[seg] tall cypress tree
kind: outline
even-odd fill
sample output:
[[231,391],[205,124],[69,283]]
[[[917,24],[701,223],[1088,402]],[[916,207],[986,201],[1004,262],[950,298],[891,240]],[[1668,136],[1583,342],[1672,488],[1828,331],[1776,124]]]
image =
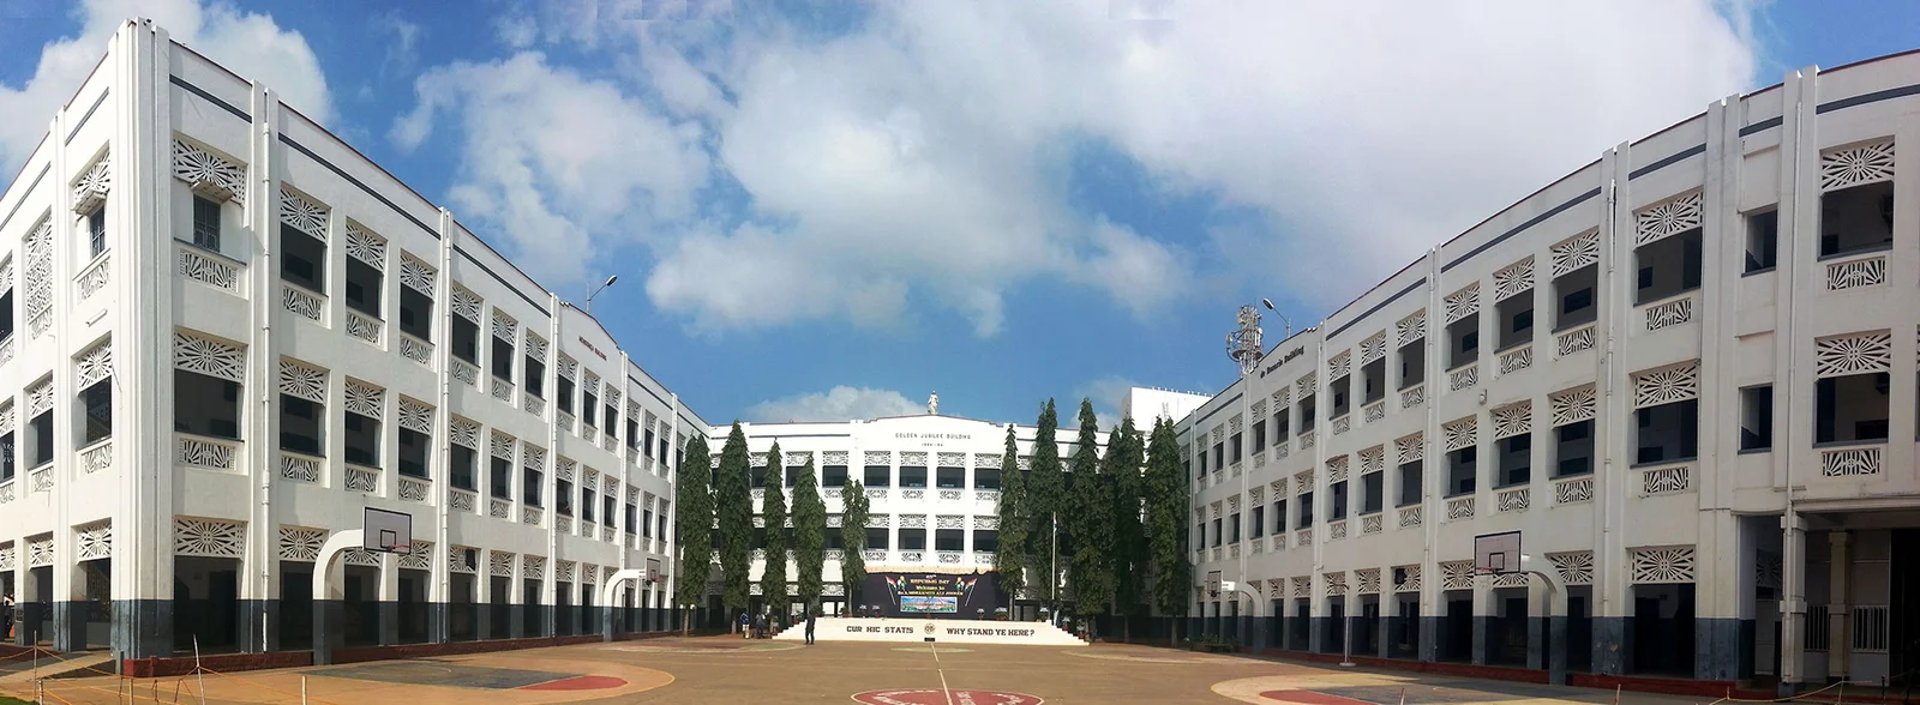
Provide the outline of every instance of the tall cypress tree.
[[859,606],[860,593],[866,576],[864,552],[867,547],[865,531],[869,514],[869,502],[862,484],[857,479],[851,480],[843,492],[842,532],[843,554],[841,565],[841,581],[846,602],[850,607],[848,614],[857,613],[851,608]]
[[1120,617],[1124,635],[1130,636],[1130,623],[1123,618],[1136,614],[1143,600],[1144,577],[1147,567],[1142,509],[1144,480],[1142,474],[1144,459],[1141,437],[1131,418],[1126,418],[1110,436],[1102,474],[1110,494],[1108,524],[1111,534],[1111,548],[1108,555],[1112,584],[1113,614]]
[[789,601],[787,567],[791,546],[786,528],[788,512],[783,486],[785,474],[782,452],[776,440],[768,452],[761,513],[764,524],[764,536],[763,547],[765,558],[760,582],[766,606],[778,617],[785,617]]
[[749,605],[751,548],[753,542],[752,509],[749,482],[749,455],[743,431],[736,420],[723,447],[716,478],[714,496],[720,546],[723,587],[723,604],[727,607],[729,619]]
[[675,582],[676,602],[683,609],[681,622],[684,636],[690,628],[690,619],[686,610],[703,606],[712,559],[714,508],[711,459],[704,434],[695,434],[688,442],[678,471],[674,503],[677,571]]
[[1100,473],[1097,422],[1090,400],[1083,399],[1077,419],[1079,425],[1071,472],[1067,478],[1070,510],[1065,514],[1069,530],[1067,543],[1071,548],[1071,569],[1067,576],[1075,602],[1075,613],[1088,618],[1107,610],[1111,605],[1112,590],[1108,555],[1111,537],[1107,521],[1111,513],[1107,501],[1110,494]]
[[1149,544],[1152,604],[1161,614],[1172,618],[1173,630],[1172,641],[1177,645],[1179,618],[1187,613],[1192,586],[1192,566],[1188,563],[1187,542],[1187,519],[1189,508],[1188,486],[1181,468],[1179,445],[1171,421],[1157,418],[1147,450],[1146,534]]
[[1026,497],[1031,500],[1031,531],[1028,544],[1031,548],[1029,554],[1034,570],[1029,574],[1044,576],[1046,581],[1038,593],[1050,609],[1057,614],[1060,604],[1056,533],[1065,487],[1056,438],[1058,421],[1054,401],[1050,398],[1045,402],[1036,424],[1036,436],[1032,449],[1031,474]]
[[804,608],[810,611],[816,608],[822,591],[822,576],[827,540],[827,518],[824,504],[817,488],[816,467],[810,456],[796,480],[793,490],[794,551],[798,574],[797,578],[798,596]]
[[1001,488],[997,504],[998,543],[993,564],[998,574],[999,587],[1007,596],[1010,619],[1014,600],[1026,585],[1026,570],[1030,554],[1027,544],[1032,519],[1028,507],[1025,482],[1019,466],[1014,426],[1007,426],[1001,465]]

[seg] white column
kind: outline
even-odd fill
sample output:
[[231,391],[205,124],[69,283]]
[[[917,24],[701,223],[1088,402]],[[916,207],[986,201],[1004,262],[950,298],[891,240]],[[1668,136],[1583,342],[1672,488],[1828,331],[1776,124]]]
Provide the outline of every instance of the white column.
[[1851,567],[1851,531],[1835,530],[1827,534],[1829,542],[1829,595],[1828,626],[1829,639],[1827,672],[1830,679],[1845,680],[1850,675],[1851,649]]

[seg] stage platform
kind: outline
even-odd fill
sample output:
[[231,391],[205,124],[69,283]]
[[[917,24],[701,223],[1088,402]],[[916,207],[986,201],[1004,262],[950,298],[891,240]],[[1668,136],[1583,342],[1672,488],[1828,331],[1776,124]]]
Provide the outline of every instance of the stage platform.
[[[818,618],[816,624],[816,641],[919,642],[931,641],[938,644],[990,644],[1084,646],[1084,642],[1065,631],[1046,622],[1018,622],[978,620],[910,618]],[[804,624],[798,624],[776,635],[777,640],[804,641]]]

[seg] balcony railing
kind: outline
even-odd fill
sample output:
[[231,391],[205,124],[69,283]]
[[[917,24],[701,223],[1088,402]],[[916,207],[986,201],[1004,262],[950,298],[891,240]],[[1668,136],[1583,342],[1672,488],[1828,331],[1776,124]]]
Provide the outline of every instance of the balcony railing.
[[1363,535],[1379,533],[1383,530],[1383,519],[1382,515],[1378,513],[1366,515],[1361,517]]
[[1687,292],[1643,307],[1646,332],[1651,332],[1674,326],[1686,324],[1693,320],[1695,307],[1694,292]]
[[1411,409],[1419,406],[1425,403],[1425,385],[1421,384],[1401,390],[1400,394],[1401,408],[1406,409]]
[[974,491],[976,501],[998,502],[1000,495],[1000,490],[996,489],[978,489]]
[[298,482],[313,483],[320,483],[324,460],[318,457],[282,450],[280,454],[280,478]]
[[1495,495],[1496,503],[1496,512],[1500,513],[1517,512],[1524,512],[1530,507],[1530,489],[1526,486],[1498,490]]
[[346,468],[345,488],[350,491],[373,493],[378,492],[381,473],[380,469],[350,464]]
[[1883,468],[1884,446],[1876,444],[1825,448],[1818,449],[1823,477],[1840,477],[1873,476],[1881,474]]
[[1561,479],[1554,482],[1555,498],[1555,505],[1571,504],[1591,501],[1593,497],[1593,479],[1591,475]]
[[1532,344],[1522,346],[1499,353],[1499,367],[1501,375],[1512,374],[1530,368],[1533,364],[1534,356]]
[[1836,258],[1825,262],[1825,283],[1827,291],[1841,291],[1884,284],[1887,280],[1887,254],[1884,250],[1875,252]]
[[31,491],[38,493],[52,491],[55,485],[52,463],[50,462],[29,471],[29,476]]
[[398,481],[398,494],[401,500],[423,503],[427,502],[430,490],[430,484],[424,480],[408,477],[401,477]]
[[111,253],[104,253],[87,266],[76,278],[76,286],[79,300],[83,302],[110,284],[111,268]]
[[463,360],[454,359],[450,361],[450,376],[471,386],[477,386],[478,380],[478,371],[476,366]]
[[1477,360],[1449,371],[1449,387],[1451,391],[1458,391],[1466,389],[1478,384],[1479,378]]
[[937,562],[941,564],[957,564],[961,563],[961,553],[957,551],[936,551]]
[[1331,421],[1332,435],[1341,435],[1349,431],[1351,427],[1351,416],[1343,415]]
[[1348,522],[1344,520],[1329,522],[1329,540],[1341,540],[1347,538],[1348,532]]
[[449,506],[452,511],[472,513],[477,509],[477,496],[475,492],[457,489],[451,489],[449,495]]
[[1418,505],[1400,508],[1398,511],[1398,523],[1401,528],[1417,527],[1423,524],[1423,507]]
[[353,310],[348,310],[345,328],[350,336],[376,346],[380,344],[384,326],[383,322]]
[[1638,473],[1641,480],[1642,495],[1650,496],[1685,492],[1691,490],[1692,468],[1690,464],[1676,464],[1639,469]]
[[284,309],[299,316],[315,322],[321,322],[325,306],[325,301],[321,296],[291,283],[282,282],[282,305]]
[[176,462],[182,465],[210,470],[231,471],[235,470],[235,460],[238,454],[239,442],[180,433],[176,435]]
[[522,514],[522,523],[532,526],[541,526],[544,518],[544,512],[542,508],[528,506],[530,507],[523,507]]
[[1367,423],[1373,423],[1383,420],[1386,414],[1386,410],[1384,401],[1375,402],[1363,408],[1363,412],[1364,418]]
[[1302,547],[1313,545],[1313,529],[1309,528],[1297,530],[1294,535],[1294,545]]
[[1595,343],[1595,334],[1597,323],[1591,322],[1555,334],[1556,356],[1563,357],[1592,349]]
[[511,501],[504,499],[495,498],[489,500],[489,515],[494,518],[507,519],[511,516]]
[[1470,519],[1474,517],[1476,506],[1476,497],[1470,495],[1447,500],[1447,519],[1451,521]]
[[420,364],[430,366],[434,349],[433,344],[419,339],[409,334],[401,333],[399,337],[401,351],[404,357]]
[[246,277],[241,275],[246,265],[242,262],[184,242],[177,242],[175,246],[176,252],[176,271],[180,276],[238,296],[245,296]]
[[113,459],[113,447],[112,438],[101,440],[81,449],[77,453],[78,464],[84,474],[91,475],[111,468]]

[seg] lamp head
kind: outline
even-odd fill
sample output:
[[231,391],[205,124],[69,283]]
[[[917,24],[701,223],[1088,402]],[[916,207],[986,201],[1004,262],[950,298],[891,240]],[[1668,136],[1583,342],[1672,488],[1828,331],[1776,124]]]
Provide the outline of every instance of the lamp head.
[[1276,310],[1274,305],[1269,298],[1264,298],[1264,296],[1261,300],[1262,305],[1269,310]]
[[603,284],[603,288],[609,286],[613,285],[618,279],[618,275],[616,274],[608,277]]

